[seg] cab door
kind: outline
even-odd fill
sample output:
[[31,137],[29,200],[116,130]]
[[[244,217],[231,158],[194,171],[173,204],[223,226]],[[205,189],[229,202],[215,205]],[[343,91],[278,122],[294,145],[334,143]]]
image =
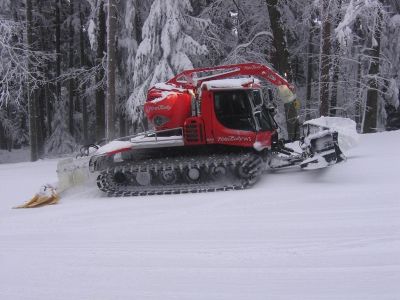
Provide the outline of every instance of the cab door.
[[213,91],[213,103],[212,107],[213,123],[213,132],[215,143],[234,146],[249,147],[253,147],[256,140],[256,125],[253,117],[252,106],[247,90],[219,90]]

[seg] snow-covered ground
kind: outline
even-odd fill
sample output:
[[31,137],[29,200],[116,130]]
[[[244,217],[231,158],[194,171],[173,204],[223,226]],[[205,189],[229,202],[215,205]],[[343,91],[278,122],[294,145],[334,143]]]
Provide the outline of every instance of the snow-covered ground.
[[322,170],[311,171],[289,170],[266,173],[262,180],[252,190],[191,195],[138,197],[134,198],[106,198],[94,187],[74,189],[64,196],[59,204],[35,209],[15,210],[10,208],[22,203],[34,194],[42,183],[55,181],[56,160],[0,165],[0,299],[229,299],[400,299],[400,131],[362,136],[360,145],[349,154],[348,162]]

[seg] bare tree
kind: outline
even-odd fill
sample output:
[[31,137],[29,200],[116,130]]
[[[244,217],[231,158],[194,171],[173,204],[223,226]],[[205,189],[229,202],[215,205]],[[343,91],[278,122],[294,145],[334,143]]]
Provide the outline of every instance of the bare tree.
[[[74,5],[74,0],[69,0],[69,16],[70,20],[69,21],[68,31],[69,36],[68,61],[68,66],[70,70],[74,67],[74,29],[73,25]],[[74,137],[74,93],[75,95],[74,88],[74,79],[71,77],[68,81],[68,95],[69,99],[68,104],[68,126],[70,134]]]
[[330,54],[331,44],[331,25],[330,0],[323,0],[321,13],[322,19],[322,28],[321,47],[320,62],[321,60],[320,75],[320,116],[328,116],[329,112],[329,98],[330,80],[331,58]]
[[[338,85],[341,59],[340,58],[340,46],[339,42],[336,37],[333,43],[333,67],[332,86],[332,90],[330,104],[330,114],[331,116],[335,116],[337,112],[337,107]],[[337,0],[337,4],[336,15],[334,22],[335,24],[335,28],[338,26],[341,20],[341,14],[342,0]]]
[[379,74],[380,58],[380,47],[381,39],[382,23],[382,19],[383,15],[380,7],[377,7],[377,12],[371,49],[370,54],[372,58],[369,69],[368,74],[369,79],[368,83],[369,87],[368,87],[363,128],[363,133],[368,133],[375,132],[377,127],[378,103],[378,80],[377,75]]
[[[81,2],[79,2],[79,20],[80,24],[79,37],[79,55],[80,65],[82,69],[86,66],[85,53],[84,22],[83,18],[84,20],[83,10]],[[88,144],[88,108],[86,96],[84,95],[85,85],[84,83],[80,89],[80,94],[82,98],[82,112],[83,134],[83,140],[84,144]]]
[[[98,68],[98,72],[96,74],[96,105],[96,139],[99,140],[103,139],[105,136],[105,101],[104,88],[102,84],[103,79],[104,75],[104,68]],[[105,44],[106,26],[105,21],[104,0],[99,0],[99,5],[97,15],[97,53],[97,57],[96,64],[102,64],[104,56]]]
[[[55,0],[55,36],[56,64],[56,77],[60,77],[61,73],[61,15],[60,17],[61,1],[59,0]],[[56,84],[56,101],[60,102],[61,94],[61,82],[58,80]]]
[[307,120],[311,119],[311,99],[313,72],[313,60],[314,48],[313,41],[315,33],[315,23],[313,19],[313,16],[311,16],[309,22],[310,24],[308,41],[307,50],[307,67],[306,88],[306,114],[305,119]]
[[[38,143],[36,115],[36,107],[35,98],[32,94],[32,86],[28,78],[27,89],[28,102],[29,116],[29,127],[30,141],[31,157],[31,161],[36,161],[38,158]],[[32,4],[31,0],[26,0],[26,36],[27,48],[31,51],[33,42],[32,31],[33,24],[32,23]],[[29,51],[28,53],[28,62],[27,67],[29,73],[32,69],[32,65],[29,61]]]
[[109,140],[113,139],[115,136],[115,82],[116,60],[116,50],[115,52],[116,45],[116,36],[117,14],[116,0],[108,0],[108,14],[107,23],[108,27],[107,40],[107,88],[106,111],[106,139]]
[[[39,143],[42,139],[39,133],[38,128],[42,122],[39,120],[41,113],[38,107],[40,103],[37,103],[37,90],[48,82],[44,72],[43,66],[52,60],[52,56],[42,51],[35,50],[33,46],[33,35],[32,2],[27,1],[24,9],[26,22],[22,22],[15,17],[16,20],[4,18],[0,18],[0,122],[2,122],[2,134],[12,143],[17,140],[24,140],[22,131],[27,128],[29,133],[26,140],[32,147],[31,159],[36,160],[39,155]],[[22,116],[28,116],[28,125],[25,120],[18,120]]]

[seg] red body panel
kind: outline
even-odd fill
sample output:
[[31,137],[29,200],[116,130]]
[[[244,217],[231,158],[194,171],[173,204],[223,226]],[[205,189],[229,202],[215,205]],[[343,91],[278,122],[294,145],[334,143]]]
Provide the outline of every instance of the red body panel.
[[[282,85],[286,85],[291,90],[295,89],[285,79],[270,68],[260,64],[250,63],[248,64],[242,64],[190,70],[184,71],[168,81],[166,84],[157,86],[150,89],[148,93],[147,101],[144,106],[144,110],[149,121],[153,123],[156,130],[183,128],[185,145],[219,144],[249,148],[254,148],[259,151],[271,147],[272,139],[275,130],[260,132],[240,130],[227,128],[220,123],[216,117],[214,109],[214,90],[209,91],[206,86],[202,86],[203,82],[246,75],[259,77],[277,86]],[[200,111],[192,112],[194,103],[201,107]],[[254,89],[254,84],[250,86],[243,86],[243,89]],[[214,72],[214,74],[202,77],[201,74],[208,74]],[[199,87],[203,87],[201,91]]]
[[201,112],[200,116],[191,117],[191,94],[173,91],[164,91],[152,89],[149,97],[150,101],[145,102],[145,112],[149,120],[153,121],[158,116],[162,116],[170,120],[161,126],[155,126],[157,130],[170,129],[182,127],[184,136],[185,145],[223,144],[224,145],[250,148],[254,147],[259,150],[271,147],[271,137],[274,131],[256,132],[241,130],[227,128],[218,121],[214,108],[214,91],[203,90],[201,96]]
[[220,144],[232,146],[248,147],[252,147],[256,139],[256,132],[247,131],[232,129],[227,128],[220,123],[216,117],[214,105],[213,92],[210,90],[208,99],[210,106],[210,114],[212,117],[212,129],[214,141],[215,144]]
[[219,144],[249,148],[250,147],[255,147],[259,150],[271,147],[272,141],[272,136],[275,132],[275,130],[272,131],[256,132],[226,128],[225,126],[220,123],[216,117],[214,106],[213,91],[208,91],[204,90],[202,96],[202,113],[205,123],[206,140],[208,144]]
[[[151,101],[147,101],[144,106],[144,110],[149,121],[154,124],[156,130],[160,130],[173,128],[182,127],[186,119],[191,116],[191,94],[186,93],[171,91],[152,90],[150,97],[159,96],[155,98]],[[160,119],[160,123],[157,123],[157,117],[159,121]]]

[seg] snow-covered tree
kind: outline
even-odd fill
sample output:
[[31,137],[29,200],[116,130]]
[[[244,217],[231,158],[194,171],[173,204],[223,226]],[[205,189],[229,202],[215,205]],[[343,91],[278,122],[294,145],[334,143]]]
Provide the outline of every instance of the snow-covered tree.
[[133,80],[134,89],[128,101],[127,105],[128,111],[135,122],[140,116],[140,106],[144,102],[148,88],[155,83],[166,81],[178,73],[186,69],[190,69],[194,66],[193,61],[198,61],[200,56],[204,56],[207,52],[206,47],[195,40],[194,36],[204,29],[207,23],[198,18],[191,16],[192,8],[189,0],[173,0],[169,1],[159,0],[155,0],[151,7],[149,15],[144,23],[142,31],[142,41],[139,45],[135,59],[135,68]]
[[383,57],[386,58],[381,66],[381,71],[382,75],[385,79],[383,87],[384,94],[383,96],[385,104],[385,111],[386,123],[385,121],[386,128],[390,127],[390,129],[400,129],[400,108],[399,104],[400,98],[400,2],[395,9],[386,23],[382,37],[382,48]]
[[[156,82],[165,81],[184,69],[195,67],[245,62],[257,62],[274,66],[294,84],[300,102],[299,121],[319,116],[321,86],[328,104],[330,115],[349,117],[355,120],[360,130],[364,124],[366,131],[400,128],[399,88],[400,81],[400,5],[398,0],[204,0],[127,0],[117,2],[118,20],[116,31],[116,115],[113,122],[120,125],[120,134],[126,134],[128,130],[134,131],[141,125],[142,105],[149,87]],[[105,48],[106,34],[107,0],[0,0],[0,147],[7,148],[28,145],[29,116],[33,116],[31,127],[38,131],[30,143],[36,142],[39,156],[44,142],[55,132],[63,137],[65,126],[53,121],[60,111],[67,112],[69,129],[75,140],[90,143],[104,137],[104,99],[106,88],[107,52]],[[284,137],[286,130],[286,115],[282,104],[277,117]],[[320,76],[321,41],[330,46],[325,48],[324,76]],[[323,29],[330,29],[331,37],[323,39]],[[324,23],[324,12],[331,16],[330,24]],[[287,67],[281,69],[279,59],[287,60]],[[62,143],[55,143],[53,135],[51,145],[62,147]],[[133,122],[133,126],[128,127],[128,120]],[[323,4],[327,4],[322,15]],[[28,111],[28,101],[32,104]],[[27,18],[28,10],[32,14]],[[276,22],[278,13],[280,22]]]
[[359,56],[359,76],[356,81],[359,81],[358,87],[363,90],[358,100],[358,107],[355,113],[359,115],[358,119],[361,124],[362,121],[362,132],[372,132],[383,126],[383,114],[384,103],[382,89],[384,79],[380,68],[383,62],[381,54],[382,43],[381,43],[385,20],[387,17],[387,12],[381,0],[360,1],[354,0],[350,0],[346,8],[346,12],[344,17],[335,30],[336,33],[342,45],[346,50],[349,56],[354,57],[354,49]]
[[48,154],[54,154],[52,155],[71,153],[76,149],[76,144],[75,140],[70,133],[68,127],[68,120],[66,117],[68,114],[66,103],[67,95],[65,88],[62,88],[61,93],[60,101],[55,102],[55,112],[52,125],[54,129],[53,133],[46,142],[45,147],[45,152]]
[[[40,115],[39,104],[35,91],[40,87],[47,83],[47,77],[43,70],[44,66],[52,59],[51,55],[39,49],[33,40],[34,20],[32,14],[32,2],[27,0],[24,11],[17,9],[21,4],[19,1],[2,3],[2,10],[0,14],[0,109],[8,111],[0,120],[3,124],[2,127],[12,141],[15,141],[15,136],[9,129],[11,124],[18,124],[11,120],[7,120],[10,111],[15,111],[20,105],[26,105],[29,107],[28,112],[31,152],[31,159],[35,161],[40,153],[40,144],[43,135],[39,124],[38,115]],[[21,22],[21,19],[26,20],[26,22]],[[21,106],[21,114],[23,110]]]
[[123,17],[120,23],[118,43],[120,56],[121,55],[119,63],[120,63],[119,69],[122,70],[126,77],[121,79],[132,83],[133,78],[135,71],[135,58],[138,47],[142,39],[142,30],[143,24],[148,15],[151,4],[151,0],[129,0],[119,2],[119,9]]
[[148,15],[151,5],[151,0],[130,0],[126,1],[120,1],[118,4],[119,13],[122,17],[119,23],[118,35],[117,62],[118,66],[117,79],[117,83],[118,87],[116,91],[118,100],[117,107],[117,112],[120,126],[119,127],[121,136],[127,135],[129,127],[127,121],[130,117],[126,110],[126,102],[132,92],[134,87],[133,83],[133,79],[135,71],[135,58],[137,50],[142,38],[142,30],[143,24]]
[[267,6],[265,0],[215,1],[206,1],[207,3],[202,6],[202,10],[199,16],[207,21],[209,25],[199,38],[207,45],[209,51],[206,59],[210,65],[241,63],[250,61],[268,64],[268,55],[272,49],[272,34],[269,22]]

